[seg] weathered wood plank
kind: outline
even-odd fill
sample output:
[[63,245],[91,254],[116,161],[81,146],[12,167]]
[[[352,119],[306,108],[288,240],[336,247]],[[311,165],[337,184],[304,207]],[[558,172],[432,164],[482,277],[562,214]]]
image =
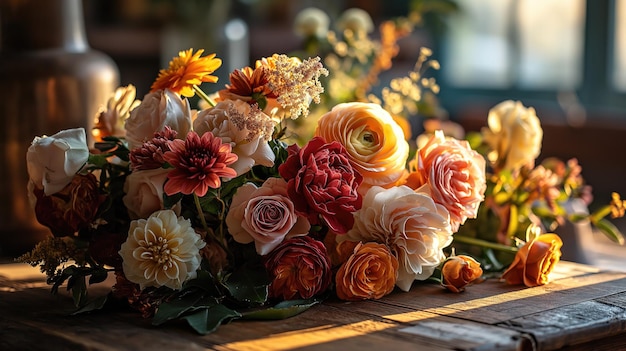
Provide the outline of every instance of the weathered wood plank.
[[[124,350],[161,349],[194,350],[210,349],[225,350],[381,350],[413,350],[420,347],[431,350],[548,350],[564,347],[575,349],[601,337],[606,347],[616,345],[616,335],[626,332],[626,273],[600,272],[592,267],[561,262],[552,283],[536,288],[515,287],[493,280],[474,286],[460,294],[450,293],[433,284],[416,284],[409,293],[396,292],[380,300],[351,303],[332,299],[290,319],[277,321],[236,321],[222,327],[215,333],[200,337],[181,322],[173,322],[157,328],[135,313],[124,310],[75,316],[67,315],[74,310],[67,292],[52,296],[42,274],[14,265],[0,265],[0,349],[19,350],[22,344],[24,349],[77,350]],[[95,293],[105,293],[113,282],[107,280]]]
[[555,350],[566,346],[580,344],[595,340],[599,340],[624,333],[626,329],[626,291],[600,299],[582,302],[540,312],[511,320],[505,323],[499,324],[503,327],[509,327],[533,335],[538,345],[544,350]]

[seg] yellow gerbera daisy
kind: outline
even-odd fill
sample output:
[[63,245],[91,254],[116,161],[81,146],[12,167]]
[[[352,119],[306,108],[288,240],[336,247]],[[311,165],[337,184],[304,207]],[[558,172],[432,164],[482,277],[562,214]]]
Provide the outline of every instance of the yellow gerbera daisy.
[[151,87],[151,91],[155,91],[161,89],[169,89],[177,93],[186,97],[191,97],[195,94],[193,87],[205,82],[214,83],[218,81],[218,77],[210,75],[221,66],[223,60],[216,58],[214,53],[204,57],[200,57],[205,50],[200,49],[194,54],[192,49],[184,51],[180,51],[178,57],[174,57],[170,62],[168,68],[160,70],[158,77]]

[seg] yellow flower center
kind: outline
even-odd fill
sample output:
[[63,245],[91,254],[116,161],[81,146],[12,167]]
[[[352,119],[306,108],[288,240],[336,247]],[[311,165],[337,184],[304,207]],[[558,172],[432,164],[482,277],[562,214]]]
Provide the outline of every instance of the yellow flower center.
[[171,266],[172,257],[172,253],[170,248],[166,239],[159,237],[157,242],[148,242],[146,249],[147,253],[146,258],[155,262],[162,265],[165,271],[169,265]]

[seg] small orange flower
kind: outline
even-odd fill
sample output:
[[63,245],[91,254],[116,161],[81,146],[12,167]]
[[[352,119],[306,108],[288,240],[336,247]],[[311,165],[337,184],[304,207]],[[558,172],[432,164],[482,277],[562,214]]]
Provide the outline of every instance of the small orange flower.
[[234,70],[230,75],[230,84],[227,84],[225,89],[219,92],[221,98],[228,98],[231,94],[239,97],[250,98],[260,104],[258,100],[261,98],[276,98],[276,96],[268,86],[268,78],[265,73],[265,69],[258,64],[256,69],[252,69],[251,67],[245,67],[240,70]]
[[356,301],[370,299],[379,299],[393,291],[398,274],[398,261],[386,245],[373,242],[359,243],[354,247],[352,255],[348,259],[339,269],[336,275],[336,292],[338,297],[343,300],[352,301]]
[[456,256],[452,256],[446,260],[442,268],[442,286],[453,292],[460,292],[464,290],[464,288],[473,282],[479,280],[482,275],[483,271],[478,262],[471,257],[463,255]]
[[199,50],[194,54],[192,49],[188,50],[179,52],[179,56],[172,59],[169,64],[169,68],[160,70],[158,77],[151,87],[151,92],[162,89],[169,89],[174,92],[187,97],[192,97],[194,94],[193,86],[197,86],[204,82],[214,83],[218,81],[218,77],[210,75],[221,66],[222,62],[220,58],[215,58],[215,53],[204,57],[200,57],[205,50]]
[[548,276],[560,260],[561,254],[562,241],[558,235],[551,233],[538,235],[534,240],[527,242],[517,253],[514,260],[507,270],[503,273],[502,278],[509,284],[523,284],[528,287],[544,285],[548,282]]

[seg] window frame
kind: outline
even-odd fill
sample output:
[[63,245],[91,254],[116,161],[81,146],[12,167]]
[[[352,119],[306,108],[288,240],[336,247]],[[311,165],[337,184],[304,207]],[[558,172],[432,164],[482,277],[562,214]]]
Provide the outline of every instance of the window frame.
[[[516,84],[503,88],[463,87],[456,87],[447,82],[441,73],[435,73],[435,77],[441,87],[441,91],[438,95],[442,107],[451,113],[453,120],[459,110],[474,104],[487,105],[492,106],[504,100],[520,100],[527,106],[537,106],[553,109],[561,109],[559,102],[559,95],[564,92],[569,93],[575,93],[578,101],[586,111],[591,112],[595,115],[600,114],[613,121],[626,123],[626,91],[618,91],[613,85],[611,74],[613,67],[614,53],[613,49],[616,5],[616,0],[585,0],[585,22],[582,57],[582,80],[580,86],[576,89],[571,91],[548,89],[521,88]],[[439,60],[444,70],[446,65],[444,47],[440,43],[445,40],[445,35],[441,35],[434,43],[435,59]]]

